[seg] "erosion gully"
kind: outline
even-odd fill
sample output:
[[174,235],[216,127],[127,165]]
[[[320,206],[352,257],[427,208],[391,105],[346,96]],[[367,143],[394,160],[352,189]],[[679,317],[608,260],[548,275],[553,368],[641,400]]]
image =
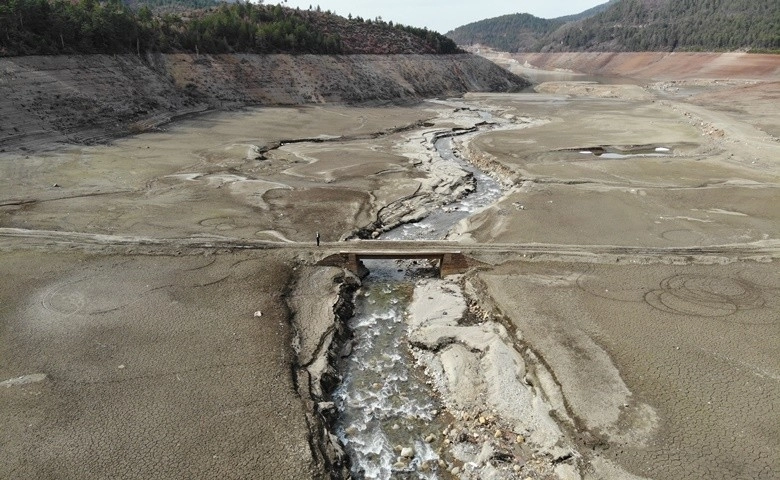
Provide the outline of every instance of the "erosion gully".
[[[447,477],[439,466],[441,433],[449,423],[446,414],[442,413],[440,402],[421,368],[417,366],[407,342],[405,316],[414,291],[416,279],[435,274],[430,268],[412,261],[399,262],[374,260],[365,262],[370,272],[356,298],[356,313],[348,325],[353,334],[353,350],[342,366],[343,382],[333,396],[340,414],[336,426],[336,433],[350,456],[353,477],[370,479],[409,478],[437,479]],[[440,136],[435,142],[436,150],[443,159],[457,163],[461,168],[471,173],[476,181],[476,190],[466,197],[432,213],[421,222],[400,226],[383,234],[379,240],[426,240],[443,238],[454,225],[474,212],[496,202],[502,194],[502,186],[492,178],[456,156],[452,149],[452,137]],[[490,116],[482,113],[483,119]]]

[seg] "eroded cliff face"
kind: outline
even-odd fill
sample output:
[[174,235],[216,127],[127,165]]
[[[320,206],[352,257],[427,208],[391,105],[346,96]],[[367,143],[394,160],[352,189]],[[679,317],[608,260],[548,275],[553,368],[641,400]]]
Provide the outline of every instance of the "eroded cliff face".
[[405,103],[432,97],[458,95],[471,91],[511,91],[526,87],[526,81],[482,58],[472,55],[363,55],[341,56],[304,55],[202,55],[173,54],[148,56],[118,55],[16,57],[0,59],[0,115],[4,120],[0,126],[0,148],[21,147],[33,148],[52,141],[98,142],[108,137],[146,130],[178,116],[210,109],[228,109],[251,105],[293,105],[324,102],[363,103]]

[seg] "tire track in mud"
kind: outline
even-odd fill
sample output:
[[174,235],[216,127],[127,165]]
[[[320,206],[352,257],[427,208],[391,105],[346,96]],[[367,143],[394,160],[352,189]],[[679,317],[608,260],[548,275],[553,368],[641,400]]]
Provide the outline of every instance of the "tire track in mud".
[[[729,316],[740,311],[758,309],[765,306],[766,301],[760,288],[751,282],[741,279],[708,275],[692,274],[676,274],[661,281],[658,288],[645,294],[644,302],[657,310],[678,315],[711,318],[721,318]],[[746,322],[750,324],[765,324],[762,322]]]

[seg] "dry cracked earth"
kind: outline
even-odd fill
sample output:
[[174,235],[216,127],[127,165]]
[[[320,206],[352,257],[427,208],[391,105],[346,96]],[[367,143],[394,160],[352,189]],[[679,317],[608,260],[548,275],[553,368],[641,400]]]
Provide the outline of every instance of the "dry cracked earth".
[[[290,297],[300,268],[350,245],[341,240],[376,219],[379,211],[437,184],[426,164],[425,132],[474,124],[463,108],[488,111],[514,128],[498,128],[456,141],[459,153],[503,181],[508,190],[498,203],[458,224],[447,239],[484,265],[467,275],[484,305],[518,334],[518,346],[552,373],[557,397],[545,399],[579,453],[571,461],[574,478],[773,478],[780,469],[780,276],[778,268],[780,217],[780,125],[774,108],[780,100],[777,77],[756,80],[612,83],[552,82],[537,86],[535,93],[466,95],[463,99],[404,107],[369,108],[334,105],[257,109],[209,114],[177,122],[162,129],[93,146],[43,143],[35,150],[8,150],[0,156],[0,441],[0,478],[320,478],[326,476],[310,444],[309,403],[295,379]],[[316,309],[327,295],[295,300]],[[325,242],[319,250],[312,244],[317,231]]]

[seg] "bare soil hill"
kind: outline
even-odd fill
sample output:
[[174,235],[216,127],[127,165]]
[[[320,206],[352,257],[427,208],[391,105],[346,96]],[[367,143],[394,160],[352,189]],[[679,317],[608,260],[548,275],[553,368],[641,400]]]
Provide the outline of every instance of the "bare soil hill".
[[108,137],[147,130],[182,115],[213,109],[232,109],[250,105],[291,105],[328,102],[359,103],[408,103],[431,97],[457,95],[470,91],[512,91],[526,86],[526,81],[477,56],[467,54],[442,56],[428,55],[365,55],[343,56],[291,55],[206,55],[172,54],[140,57],[132,55],[45,56],[0,58],[0,115],[4,120],[0,126],[0,149],[14,147],[38,149],[53,141],[96,143]]

